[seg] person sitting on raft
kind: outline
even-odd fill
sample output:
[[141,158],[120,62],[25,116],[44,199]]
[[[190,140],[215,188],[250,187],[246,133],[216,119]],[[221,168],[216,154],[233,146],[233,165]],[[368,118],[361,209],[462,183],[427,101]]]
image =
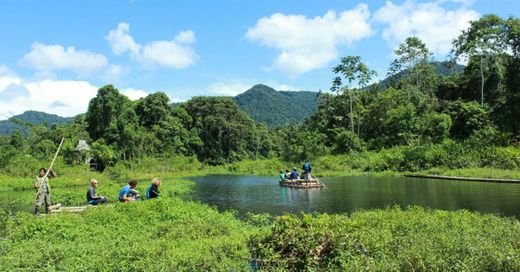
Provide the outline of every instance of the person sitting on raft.
[[98,196],[96,193],[98,182],[96,179],[92,179],[90,182],[91,185],[88,190],[87,193],[86,198],[87,196],[87,203],[91,205],[96,205],[105,204],[108,202],[107,198],[106,198],[102,196]]
[[286,179],[286,175],[281,169],[279,175],[279,180],[280,182],[284,182]]
[[291,180],[297,180],[299,179],[299,175],[297,169],[295,168],[294,167],[290,177]]
[[158,178],[154,178],[153,180],[152,178],[152,183],[147,189],[146,194],[146,198],[149,199],[156,198],[161,195],[160,194],[158,187],[160,186],[160,179]]
[[285,170],[285,180],[289,180],[291,178],[291,174],[289,170]]
[[120,190],[118,198],[120,202],[126,202],[140,200],[140,197],[137,190],[135,189],[137,185],[137,181],[133,180],[132,180],[125,186]]

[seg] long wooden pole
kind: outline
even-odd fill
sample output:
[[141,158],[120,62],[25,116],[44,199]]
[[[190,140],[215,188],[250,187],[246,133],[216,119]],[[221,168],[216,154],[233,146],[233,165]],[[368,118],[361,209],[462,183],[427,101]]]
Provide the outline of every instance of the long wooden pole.
[[44,175],[44,180],[46,179],[50,171],[50,168],[51,170],[54,163],[61,148],[64,141],[64,137],[62,137],[61,141],[58,148],[50,165],[46,172],[45,177]]

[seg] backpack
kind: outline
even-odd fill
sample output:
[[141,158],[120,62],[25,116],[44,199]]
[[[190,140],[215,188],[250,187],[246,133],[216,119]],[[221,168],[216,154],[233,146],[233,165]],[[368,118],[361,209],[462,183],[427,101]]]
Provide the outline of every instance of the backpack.
[[150,193],[152,185],[151,184],[148,188],[147,186],[146,194],[146,198],[149,199],[150,197]]

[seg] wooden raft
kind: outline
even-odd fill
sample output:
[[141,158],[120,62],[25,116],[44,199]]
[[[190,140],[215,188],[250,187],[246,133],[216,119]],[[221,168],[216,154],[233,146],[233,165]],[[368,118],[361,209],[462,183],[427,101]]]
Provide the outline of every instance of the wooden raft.
[[299,179],[301,180],[291,180],[279,181],[279,185],[281,186],[297,188],[320,188],[324,186],[321,182],[320,180],[316,179],[305,180]]
[[64,207],[60,207],[56,209],[52,209],[51,208],[50,213],[57,213],[66,212],[77,213],[85,211],[88,208],[94,207],[96,206],[89,205],[87,206],[76,206]]

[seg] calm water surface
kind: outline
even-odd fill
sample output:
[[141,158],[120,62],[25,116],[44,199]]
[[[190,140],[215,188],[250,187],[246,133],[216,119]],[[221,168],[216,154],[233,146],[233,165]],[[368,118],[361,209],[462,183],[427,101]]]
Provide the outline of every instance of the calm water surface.
[[354,211],[366,209],[381,208],[394,205],[399,205],[405,207],[411,205],[447,210],[465,209],[485,213],[492,213],[520,218],[520,184],[506,184],[410,178],[400,177],[334,177],[321,179],[327,186],[320,189],[300,189],[280,187],[276,178],[249,176],[212,175],[210,176],[189,178],[197,184],[195,191],[189,198],[215,206],[221,211],[230,209],[237,210],[240,216],[244,216],[247,212],[277,215],[288,213],[310,212],[331,213],[350,213]]

